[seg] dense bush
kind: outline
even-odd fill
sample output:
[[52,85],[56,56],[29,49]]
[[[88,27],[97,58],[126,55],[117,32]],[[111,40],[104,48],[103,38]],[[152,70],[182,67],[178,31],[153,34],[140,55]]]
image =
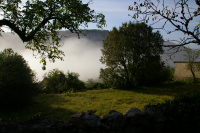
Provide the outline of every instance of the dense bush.
[[106,84],[94,81],[93,79],[88,79],[85,84],[86,84],[86,89],[91,90],[99,89],[103,89],[107,88]]
[[99,89],[104,89],[108,87],[103,83],[96,82],[88,86],[87,87],[88,90],[92,90]]
[[1,110],[6,109],[4,110],[19,108],[24,106],[30,102],[28,101],[31,101],[32,96],[34,96],[36,89],[35,76],[33,72],[30,68],[27,63],[22,56],[16,53],[11,49],[5,49],[4,51],[0,52],[0,102]]
[[174,80],[174,68],[173,68],[169,66],[163,66],[162,71],[161,69],[160,73],[158,73],[159,78],[160,76],[159,80],[161,81],[157,81],[161,83],[164,82],[170,82]]
[[60,93],[72,90],[77,91],[84,90],[86,88],[84,82],[82,82],[79,78],[78,79],[79,75],[78,73],[70,72],[66,73],[68,74],[63,74],[65,73],[57,69],[53,69],[44,76],[45,77],[45,81],[44,83],[46,88],[45,91],[47,93]]
[[144,107],[146,108],[150,108],[156,112],[155,114],[157,115],[161,113],[166,118],[165,123],[166,130],[167,129],[172,129],[177,132],[182,132],[182,131],[186,132],[190,132],[192,128],[193,129],[195,129],[198,127],[199,129],[200,121],[200,94],[196,95],[192,94],[190,94],[186,95],[177,97],[173,100],[168,100],[162,103],[155,105],[148,105]]

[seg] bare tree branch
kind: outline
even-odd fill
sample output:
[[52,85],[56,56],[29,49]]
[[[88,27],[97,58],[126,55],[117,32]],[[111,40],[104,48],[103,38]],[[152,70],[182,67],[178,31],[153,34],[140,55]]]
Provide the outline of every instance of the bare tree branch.
[[[196,27],[193,29],[189,28],[195,20],[199,21],[200,9],[200,1],[196,0],[196,4],[198,5],[198,8],[193,7],[189,6],[189,0],[180,0],[176,1],[174,0],[174,7],[167,6],[164,0],[162,2],[159,0],[157,2],[157,4],[150,1],[152,0],[143,0],[143,2],[134,2],[134,6],[129,6],[129,10],[133,11],[134,13],[133,18],[139,20],[139,21],[143,21],[147,23],[152,20],[153,21],[150,25],[152,26],[162,21],[163,23],[161,27],[156,27],[153,29],[161,29],[165,30],[169,35],[173,32],[181,32],[188,36],[188,39],[184,39],[184,37],[178,42],[180,43],[175,46],[182,46],[193,43],[200,45],[200,37],[199,30],[200,26],[198,21]],[[173,30],[166,30],[166,24],[168,23],[175,27],[174,28]]]

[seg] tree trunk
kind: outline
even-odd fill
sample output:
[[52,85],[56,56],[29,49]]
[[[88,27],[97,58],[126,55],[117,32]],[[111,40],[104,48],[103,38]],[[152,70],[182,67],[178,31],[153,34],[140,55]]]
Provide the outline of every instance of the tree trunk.
[[193,82],[195,85],[196,81],[195,72],[191,69],[191,70],[193,77]]
[[125,83],[129,90],[131,86],[131,82],[129,78],[129,72],[125,63],[123,61],[122,65],[123,65],[126,76],[125,75],[126,81],[126,83]]

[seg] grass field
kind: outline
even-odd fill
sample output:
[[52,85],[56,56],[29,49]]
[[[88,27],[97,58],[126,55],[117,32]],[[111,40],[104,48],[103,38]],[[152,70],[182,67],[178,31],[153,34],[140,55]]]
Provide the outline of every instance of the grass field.
[[26,119],[38,116],[40,115],[46,118],[52,118],[65,119],[69,119],[72,114],[85,112],[90,111],[94,112],[101,117],[108,114],[110,110],[115,110],[119,112],[124,113],[128,109],[134,107],[138,108],[142,110],[145,105],[150,104],[154,104],[162,102],[168,99],[173,99],[175,96],[182,95],[189,93],[196,93],[194,94],[200,93],[200,86],[198,85],[174,84],[172,83],[170,84],[163,85],[159,87],[144,87],[136,88],[133,90],[119,90],[111,89],[93,90],[89,90],[81,92],[70,93],[62,94],[42,94],[35,97],[33,104],[28,107],[21,109],[17,111],[4,112],[0,112],[0,117],[7,121],[9,120],[12,121],[19,120],[24,118]]

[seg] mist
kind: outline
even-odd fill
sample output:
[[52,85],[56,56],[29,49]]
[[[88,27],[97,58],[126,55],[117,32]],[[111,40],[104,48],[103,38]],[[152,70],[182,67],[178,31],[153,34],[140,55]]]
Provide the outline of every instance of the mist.
[[3,33],[2,36],[4,37],[0,37],[0,51],[4,50],[6,48],[11,48],[16,52],[22,55],[25,60],[27,61],[31,69],[36,72],[36,76],[40,82],[43,78],[44,74],[48,72],[53,69],[57,68],[65,73],[68,71],[77,73],[80,75],[79,79],[85,81],[86,81],[90,78],[97,80],[99,76],[100,67],[101,68],[105,66],[99,61],[101,54],[102,45],[102,41],[96,41],[88,39],[85,37],[81,37],[79,40],[77,36],[75,37],[73,36],[69,38],[63,38],[60,43],[64,44],[64,46],[60,48],[65,54],[64,61],[56,60],[55,63],[52,63],[47,60],[46,70],[42,70],[42,64],[39,63],[40,61],[39,57],[35,58],[32,51],[25,48],[26,43],[23,43],[18,36],[17,34],[13,35],[10,33]]
[[[98,80],[100,69],[105,67],[99,60],[102,54],[101,51],[103,44],[102,45],[102,40],[104,40],[108,34],[108,31],[104,30],[86,30],[83,32],[85,33],[80,35],[80,39],[78,39],[78,35],[74,33],[72,33],[68,31],[60,31],[60,36],[67,36],[67,38],[62,38],[61,42],[59,43],[64,44],[64,46],[60,48],[65,54],[64,61],[56,60],[56,62],[52,63],[47,60],[46,70],[42,70],[42,64],[39,63],[41,59],[33,57],[33,53],[31,50],[25,49],[26,42],[24,44],[16,34],[14,35],[10,33],[2,33],[2,37],[0,37],[0,51],[4,50],[6,48],[11,48],[16,52],[22,55],[24,58],[28,63],[33,71],[35,71],[37,75],[36,75],[39,81],[43,80],[43,75],[53,69],[57,68],[65,73],[70,72],[75,72],[79,74],[80,75],[79,79],[86,81],[91,78],[95,80]],[[178,51],[180,52],[177,52],[177,48],[175,48],[163,47],[165,53],[161,55],[162,61],[165,61],[165,64],[174,67],[174,61],[184,61],[184,56],[182,55],[186,53],[183,50],[184,47],[180,47]],[[165,42],[164,46],[165,45],[177,45],[171,42]]]

